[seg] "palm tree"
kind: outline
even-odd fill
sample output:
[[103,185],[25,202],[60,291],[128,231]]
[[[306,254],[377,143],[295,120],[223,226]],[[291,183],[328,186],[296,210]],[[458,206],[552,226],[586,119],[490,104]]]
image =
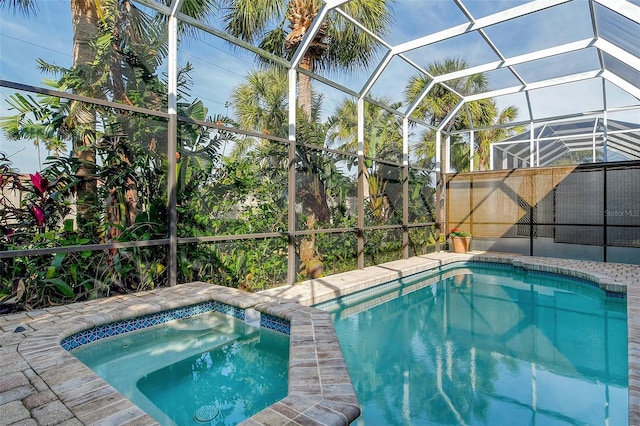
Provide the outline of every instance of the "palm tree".
[[331,216],[327,198],[327,190],[336,183],[341,182],[342,173],[336,167],[337,158],[328,152],[310,148],[304,145],[315,145],[320,148],[325,146],[329,124],[321,120],[322,96],[313,96],[312,101],[311,116],[302,115],[298,116],[296,138],[301,144],[296,144],[296,169],[298,173],[296,178],[298,182],[296,193],[296,197],[302,201],[304,212],[313,216],[309,223],[319,222],[325,224],[330,222]]
[[[248,42],[257,44],[266,51],[280,57],[291,58],[311,27],[322,4],[321,0],[218,0],[227,32]],[[375,39],[361,31],[342,15],[334,14],[326,18],[303,56],[299,65],[302,69],[312,72],[324,69],[347,71],[367,66],[375,56]],[[306,210],[314,214],[317,222],[326,222],[330,219],[324,182],[321,176],[317,153],[308,150],[298,153],[302,178],[301,184],[310,187],[300,187],[298,191]],[[390,22],[390,12],[387,0],[353,0],[341,6],[345,12],[356,19],[375,34],[382,34]],[[325,144],[319,138],[320,134],[326,135],[326,129],[321,129],[318,122],[314,117],[314,103],[319,99],[313,96],[310,76],[300,73],[298,77],[298,107],[307,120],[299,122],[298,136],[319,145]],[[309,132],[320,132],[314,135]]]
[[[364,199],[367,200],[372,214],[380,222],[386,221],[389,217],[388,211],[383,208],[385,202],[390,202],[390,198],[386,193],[389,181],[374,163],[370,159],[383,157],[390,160],[401,161],[402,145],[401,121],[397,115],[370,102],[365,102],[364,111],[364,147],[365,163],[364,178],[366,182],[364,186]],[[354,152],[357,148],[357,102],[347,98],[338,109],[335,115],[329,118],[330,128],[328,135],[328,140],[333,143],[340,142],[339,149]],[[393,104],[388,99],[382,98],[376,100],[379,104],[389,105],[394,110],[402,104],[398,103]]]
[[[321,0],[218,0],[222,11],[226,31],[239,38],[252,43],[256,43],[263,49],[278,56],[290,58],[299,46],[317,14],[321,4]],[[373,38],[360,30],[338,13],[327,18],[315,36],[299,64],[302,69],[313,72],[321,69],[334,70],[351,70],[368,65],[375,56],[375,42]],[[345,12],[356,19],[375,34],[383,34],[391,20],[388,0],[353,0],[340,6]],[[298,105],[307,116],[311,115],[312,101],[311,78],[304,74],[299,74],[298,97]]]
[[[438,126],[460,101],[460,97],[440,84],[436,84],[418,106],[412,115],[427,122],[432,125]],[[488,83],[484,74],[478,73],[469,76],[447,81],[446,85],[457,92],[467,95],[484,91],[487,87]],[[441,62],[437,61],[427,66],[427,71],[432,75],[436,76],[446,74],[468,68],[466,61],[458,58],[448,58]],[[411,78],[405,90],[405,96],[409,102],[415,100],[428,85],[431,79],[423,74],[417,74]],[[460,113],[458,120],[467,120]],[[476,113],[482,113],[482,109],[476,109]],[[454,124],[463,124],[459,122]]]
[[[364,156],[371,158],[378,157],[382,154],[394,154],[398,157],[392,159],[401,161],[402,144],[401,121],[398,116],[370,102],[365,102],[364,115]],[[357,103],[351,99],[346,99],[339,107],[337,111],[329,120],[331,126],[328,136],[331,143],[340,143],[338,149],[355,152],[357,148]],[[391,109],[397,109],[402,103],[392,103],[389,99],[381,98],[375,100],[378,104],[389,105]]]
[[[296,169],[298,173],[297,179],[296,196],[301,202],[305,213],[314,215],[314,221],[328,223],[331,219],[331,212],[327,198],[333,189],[344,185],[344,177],[334,163],[339,160],[333,155],[321,150],[325,145],[330,124],[321,119],[322,103],[322,96],[312,96],[311,115],[299,114],[297,121]],[[287,136],[288,86],[285,71],[276,67],[252,71],[241,85],[237,86],[232,92],[230,104],[238,122],[244,128],[265,134],[283,138]],[[249,151],[255,148],[258,158],[262,157],[260,162],[271,170],[286,169],[286,164],[276,164],[287,157],[272,151],[266,138],[259,142],[252,138],[235,141],[236,145],[231,156],[237,158],[246,156]],[[320,149],[308,148],[313,144]]]
[[[478,127],[488,127],[495,124],[503,125],[516,118],[518,110],[514,107],[508,107],[499,113],[494,99],[483,99],[466,104],[469,114],[457,114],[447,125],[454,129]],[[460,101],[460,97],[440,84],[436,84],[419,104],[412,115],[434,126],[439,126]],[[488,86],[486,75],[479,73],[447,81],[447,86],[463,95],[468,95],[486,90]],[[488,145],[502,135],[498,132],[501,128],[507,136],[518,128],[501,127],[477,133],[476,144],[478,148],[480,169],[485,169],[488,155]],[[415,154],[422,166],[430,168],[434,165],[430,159],[435,157],[435,131],[429,130],[422,135],[422,144],[416,148]],[[454,136],[452,141],[451,156],[451,163],[455,169],[459,171],[468,170],[469,158],[469,151],[463,143],[460,136]],[[427,67],[427,71],[434,76],[446,74],[468,68],[466,61],[454,58],[448,58],[441,62],[434,62]],[[412,77],[405,91],[405,96],[409,102],[414,101],[429,84],[430,79],[422,73]]]
[[[425,121],[434,126],[439,126],[460,101],[459,96],[440,84],[436,84],[423,99],[413,113],[414,117]],[[448,87],[463,95],[470,94],[486,89],[487,81],[482,73],[447,81],[446,83]],[[467,63],[463,59],[455,58],[447,58],[441,62],[437,61],[430,64],[426,68],[429,73],[434,76],[446,74],[467,68]],[[411,78],[405,90],[405,97],[410,104],[417,99],[430,82],[430,78],[423,74],[417,74]],[[435,154],[435,133],[431,130],[422,135],[423,142],[422,147],[418,147],[416,155],[428,155]],[[459,114],[453,119],[454,123],[447,123],[455,128],[461,127],[468,121],[465,114]],[[459,154],[464,157],[464,153],[454,149],[451,154],[453,160]],[[428,163],[430,157],[418,156],[419,162]],[[482,112],[482,108],[475,108],[474,111]],[[452,161],[453,165],[458,162]]]
[[[285,138],[287,137],[287,122],[288,114],[287,110],[288,98],[287,76],[286,71],[278,67],[273,67],[262,70],[255,70],[249,73],[242,83],[233,90],[229,104],[232,108],[241,128],[250,129],[268,135]],[[243,154],[242,150],[236,154]]]
[[[508,106],[498,113],[496,105],[496,114],[493,120],[489,125],[494,125],[500,127],[493,127],[489,129],[476,132],[475,137],[475,144],[476,154],[475,158],[477,168],[482,171],[487,169],[487,165],[490,155],[490,147],[491,143],[500,141],[504,139],[522,132],[525,129],[521,126],[505,126],[510,122],[516,119],[518,114],[518,108],[514,106]],[[492,100],[494,104],[496,103]]]
[[62,152],[66,151],[62,127],[58,122],[60,115],[60,110],[54,106],[46,103],[40,103],[31,96],[27,96],[17,93],[8,98],[7,101],[10,110],[15,110],[17,114],[10,116],[6,116],[0,117],[0,127],[4,132],[8,139],[13,140],[28,139],[32,140],[38,151],[38,168],[41,169],[40,147],[42,144],[49,153],[57,157]]
[[[71,89],[74,93],[97,98],[110,97],[113,101],[133,104],[126,91],[126,85],[146,80],[144,73],[135,74],[134,68],[144,68],[145,64],[141,59],[152,60],[149,70],[154,70],[166,52],[166,37],[161,37],[165,27],[156,23],[164,17],[149,17],[128,0],[70,0],[73,31],[73,66],[66,75],[67,86],[60,89]],[[74,101],[69,109],[66,125],[72,135],[73,156],[78,159],[80,166],[76,173],[79,180],[77,187],[79,221],[89,222],[91,208],[95,207],[96,181],[96,112],[92,106]],[[194,17],[204,16],[211,12],[214,0],[186,0],[182,10]],[[37,12],[37,2],[33,0],[9,0],[9,6],[28,15]],[[162,100],[155,95],[156,106]],[[98,40],[99,35],[109,37]]]

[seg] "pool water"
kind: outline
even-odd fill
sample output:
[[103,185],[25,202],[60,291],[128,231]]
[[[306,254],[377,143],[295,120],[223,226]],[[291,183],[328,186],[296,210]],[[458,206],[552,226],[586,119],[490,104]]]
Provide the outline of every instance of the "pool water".
[[427,273],[317,306],[332,313],[337,334],[362,410],[356,425],[622,425],[628,424],[628,381],[626,300],[606,296],[604,292],[590,284],[548,274],[528,273],[511,268],[471,266],[452,270]]
[[289,352],[289,336],[269,329],[251,326],[242,321],[214,311],[207,313],[112,337],[84,345],[72,351],[77,358],[95,371],[115,388],[163,425],[235,425],[286,396]]

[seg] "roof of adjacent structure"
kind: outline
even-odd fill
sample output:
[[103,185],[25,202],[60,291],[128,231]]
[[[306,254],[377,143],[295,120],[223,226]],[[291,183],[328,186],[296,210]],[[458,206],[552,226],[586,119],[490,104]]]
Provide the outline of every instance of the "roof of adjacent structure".
[[[503,151],[501,155],[519,159],[520,163],[528,165],[530,161],[530,144],[532,140],[537,145],[535,162],[537,166],[545,166],[554,164],[557,160],[573,155],[588,159],[593,150],[601,150],[605,134],[604,119],[599,117],[585,119],[546,123],[535,127],[532,132],[525,132],[493,144],[494,148]],[[606,138],[609,160],[620,159],[640,160],[640,124],[613,120],[607,120]]]

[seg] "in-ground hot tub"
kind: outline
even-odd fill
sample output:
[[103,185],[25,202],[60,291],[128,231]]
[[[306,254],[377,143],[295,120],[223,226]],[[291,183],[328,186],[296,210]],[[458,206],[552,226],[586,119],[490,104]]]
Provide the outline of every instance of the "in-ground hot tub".
[[[153,315],[165,316],[169,312],[189,306],[211,303],[227,307],[233,311],[230,316],[267,328],[289,325],[289,353],[287,389],[285,397],[247,419],[241,424],[285,424],[290,421],[305,422],[318,422],[328,425],[347,425],[359,416],[360,410],[342,355],[329,314],[310,307],[288,302],[274,302],[269,297],[201,282],[194,282],[174,287],[76,304],[65,308],[54,321],[43,323],[42,327],[25,338],[18,347],[18,352],[35,373],[40,377],[62,404],[82,423],[124,424],[132,421],[137,424],[159,424],[151,416],[130,401],[96,373],[81,362],[62,346],[72,349],[78,346],[78,338],[84,343],[106,333],[109,327],[136,329],[134,323],[151,325]],[[211,415],[205,410],[199,414]]]
[[207,302],[200,304],[107,324],[78,333],[63,340],[62,346],[97,373],[111,385],[163,425],[237,424],[287,396],[287,376],[289,356],[289,323],[271,315],[253,315],[255,322],[251,324],[240,319],[246,316],[243,310],[216,302]]

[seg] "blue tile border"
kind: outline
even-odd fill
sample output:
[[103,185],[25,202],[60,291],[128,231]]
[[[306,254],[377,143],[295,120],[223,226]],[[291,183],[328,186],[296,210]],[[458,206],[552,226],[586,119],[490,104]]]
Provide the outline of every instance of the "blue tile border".
[[[546,276],[565,279],[578,284],[581,284],[598,289],[600,288],[597,282],[584,278],[561,273],[533,270],[514,265],[510,263],[490,262],[468,260],[463,261],[457,261],[431,269],[429,269],[401,278],[373,286],[363,290],[341,296],[313,305],[314,308],[322,310],[334,307],[336,304],[345,303],[372,295],[382,293],[386,290],[396,287],[400,288],[406,285],[406,281],[410,280],[420,279],[427,279],[427,277],[447,272],[452,270],[464,268],[491,269],[511,270],[528,274]],[[604,297],[620,301],[626,301],[626,294],[602,290]]]
[[495,262],[474,260],[468,260],[462,261],[455,262],[445,265],[441,267],[443,271],[454,269],[466,266],[471,267],[479,267],[505,269],[512,269],[523,270],[523,268],[517,267],[510,263]]
[[[506,263],[488,262],[469,260],[470,261],[457,262],[444,266],[446,267],[451,266],[452,270],[463,265],[471,267],[486,267],[502,269],[513,269],[524,272],[528,274],[546,276],[566,279],[576,283],[582,284],[600,289],[599,283],[590,279],[560,272],[554,272],[530,269]],[[605,297],[620,300],[626,300],[626,294],[622,293],[602,290],[605,294]]]
[[262,313],[260,317],[260,326],[266,328],[289,335],[290,335],[290,322],[284,319],[277,317],[268,314]]
[[[395,279],[360,290],[353,293],[347,294],[322,302],[313,305],[314,308],[322,310],[333,307],[337,304],[348,303],[354,300],[365,299],[368,297],[377,295],[396,288],[400,289],[405,287],[416,281],[425,280],[452,270],[471,267],[486,268],[513,269],[517,267],[509,264],[494,262],[470,261],[457,261],[452,263],[425,270],[406,276]],[[428,284],[429,286],[435,284],[436,283]]]
[[578,283],[590,286],[595,288],[600,289],[599,284],[595,281],[584,278],[569,275],[561,273],[544,271],[536,270],[530,270],[524,269],[528,274],[536,276],[549,277],[559,277],[568,280],[572,282]]
[[[60,344],[65,350],[70,351],[86,344],[105,338],[142,329],[149,327],[166,323],[178,319],[190,317],[208,312],[215,311],[240,320],[245,321],[245,310],[240,308],[217,301],[209,301],[192,305],[118,321],[94,327],[74,334],[62,340]],[[290,335],[290,326],[288,321],[268,315],[262,314],[260,326]]]
[[627,299],[627,295],[624,293],[614,292],[610,291],[606,291],[606,296],[609,298],[622,300],[626,300]]
[[333,298],[313,305],[314,309],[324,310],[332,307],[338,304],[348,303],[360,299],[365,299],[371,296],[375,296],[386,292],[396,288],[400,288],[404,285],[401,281],[401,279],[398,279],[380,284],[358,291]]

